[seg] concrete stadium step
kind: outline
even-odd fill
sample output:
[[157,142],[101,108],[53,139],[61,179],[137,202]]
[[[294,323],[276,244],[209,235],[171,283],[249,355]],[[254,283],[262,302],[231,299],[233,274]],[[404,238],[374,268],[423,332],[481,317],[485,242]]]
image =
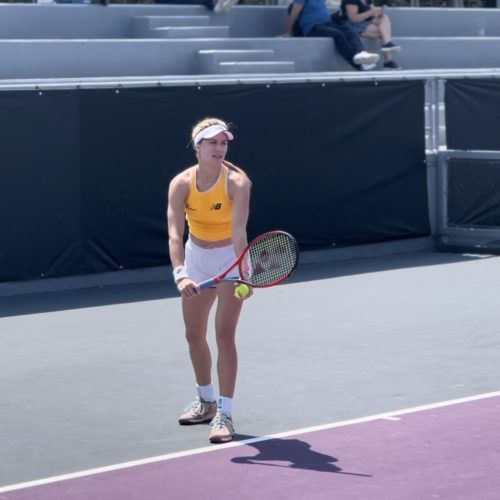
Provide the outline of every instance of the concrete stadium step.
[[0,42],[0,56],[3,62],[0,66],[0,79],[69,78],[102,77],[190,75],[199,75],[199,60],[198,51],[205,49],[275,50],[276,61],[295,61],[295,73],[328,72],[335,70],[336,56],[331,39],[318,37],[249,39],[235,38],[134,39],[130,37],[122,40],[35,40],[28,42],[21,40]]
[[152,30],[147,38],[185,39],[216,38],[229,38],[229,26],[173,26],[171,27],[159,27]]
[[295,72],[295,63],[292,61],[224,61],[219,63],[218,67],[215,67],[214,74],[252,74],[275,73],[291,73]]
[[395,55],[397,62],[405,69],[462,69],[485,68],[498,68],[498,55],[500,51],[500,37],[396,37],[392,41],[402,47],[402,51]]
[[153,15],[155,16],[137,16],[132,19],[133,24],[132,28],[134,37],[140,38],[149,34],[151,30],[163,27],[184,26],[188,26],[192,27],[197,26],[209,26],[210,22],[210,17],[207,15],[185,15],[163,16]]
[[220,63],[230,61],[234,62],[239,61],[245,62],[268,61],[273,61],[275,57],[275,51],[271,49],[203,49],[198,51],[199,70],[200,74],[210,74],[215,72]]
[[453,8],[414,8],[397,7],[387,9],[391,22],[394,37],[405,36],[425,36],[436,37],[467,36],[478,37],[500,36],[500,9],[470,8],[457,9]]

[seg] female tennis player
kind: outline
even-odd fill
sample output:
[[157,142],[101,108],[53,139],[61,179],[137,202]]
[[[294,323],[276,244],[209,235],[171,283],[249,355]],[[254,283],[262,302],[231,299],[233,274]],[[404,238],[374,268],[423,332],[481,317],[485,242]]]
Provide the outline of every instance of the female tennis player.
[[[235,296],[235,284],[223,281],[214,288],[200,290],[197,284],[226,270],[243,251],[247,244],[246,227],[249,213],[250,181],[244,171],[227,161],[228,142],[234,138],[224,121],[214,118],[206,118],[193,127],[192,140],[198,163],[175,176],[169,186],[168,218],[169,248],[175,282],[182,297],[182,310],[190,356],[197,384],[197,398],[185,410],[179,418],[180,425],[190,425],[211,421],[210,442],[221,443],[231,441],[234,434],[232,411],[238,360],[235,339],[236,329],[243,301]],[[207,339],[207,330],[209,314],[213,304],[217,302],[215,320],[217,355],[217,370],[220,396],[217,400],[211,376],[212,358]],[[189,238],[184,246],[183,238],[186,220],[189,228]],[[238,269],[235,269],[233,276],[238,276]]]

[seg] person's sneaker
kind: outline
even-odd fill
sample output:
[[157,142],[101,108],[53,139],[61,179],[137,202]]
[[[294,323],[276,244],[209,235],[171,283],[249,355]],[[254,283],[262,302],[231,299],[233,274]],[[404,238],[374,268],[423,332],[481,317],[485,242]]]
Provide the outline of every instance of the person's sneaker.
[[400,46],[396,46],[393,42],[388,42],[380,47],[383,52],[391,52],[400,51],[401,49],[401,47]]
[[370,71],[376,68],[376,64],[367,64],[365,63],[360,65],[360,70],[363,71]]
[[227,12],[239,1],[237,0],[217,0],[213,9],[215,13],[218,13]]
[[210,443],[224,443],[232,441],[234,433],[234,428],[231,417],[224,414],[217,414],[210,424],[211,430],[209,437]]
[[384,63],[384,70],[398,70],[402,69],[394,60]]
[[180,425],[192,425],[210,421],[215,417],[217,410],[217,404],[214,400],[213,402],[205,401],[199,398],[186,407],[183,414],[179,417],[178,421]]
[[353,59],[354,63],[358,65],[367,64],[374,64],[378,62],[380,58],[379,54],[366,52],[367,51],[362,51],[354,55]]

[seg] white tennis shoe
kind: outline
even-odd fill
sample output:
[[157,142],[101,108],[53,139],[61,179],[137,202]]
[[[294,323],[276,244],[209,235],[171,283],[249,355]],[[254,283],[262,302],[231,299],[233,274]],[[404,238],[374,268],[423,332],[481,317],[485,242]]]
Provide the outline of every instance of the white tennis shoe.
[[366,52],[367,51],[362,51],[354,55],[353,59],[354,63],[358,65],[367,64],[375,64],[379,61],[380,57],[379,54]]
[[217,409],[217,404],[215,401],[211,402],[202,400],[201,398],[197,398],[195,401],[186,407],[183,414],[178,419],[180,425],[193,425],[210,421],[215,417]]
[[209,437],[210,443],[224,443],[232,441],[235,432],[231,417],[224,414],[217,414],[210,424],[211,431]]

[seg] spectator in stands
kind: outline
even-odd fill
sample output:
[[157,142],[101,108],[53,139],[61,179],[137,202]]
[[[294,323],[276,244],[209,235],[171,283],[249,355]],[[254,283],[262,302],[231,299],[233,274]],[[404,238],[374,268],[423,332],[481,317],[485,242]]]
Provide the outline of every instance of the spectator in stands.
[[334,39],[337,48],[342,57],[352,66],[357,69],[366,70],[373,69],[380,58],[378,54],[371,53],[364,51],[361,39],[358,33],[345,23],[337,23],[333,21],[331,15],[328,11],[324,0],[294,0],[289,10],[287,36],[295,36],[294,31],[297,21],[303,35],[311,37],[329,37]]
[[341,6],[342,13],[347,25],[351,26],[360,35],[364,37],[373,39],[377,38],[380,40],[381,48],[384,58],[384,69],[401,69],[397,63],[392,58],[392,52],[402,50],[391,41],[391,25],[389,17],[385,13],[383,7],[377,7],[373,5],[373,0],[341,0]]
[[220,13],[229,11],[239,0],[155,0],[155,3],[162,4],[169,4],[192,5],[203,5],[212,10],[216,13]]

